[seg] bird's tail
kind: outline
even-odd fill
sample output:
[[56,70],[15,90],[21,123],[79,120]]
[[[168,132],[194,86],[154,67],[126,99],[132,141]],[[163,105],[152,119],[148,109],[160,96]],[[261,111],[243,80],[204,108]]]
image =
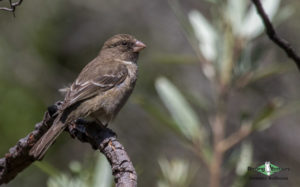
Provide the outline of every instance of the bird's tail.
[[61,116],[62,115],[58,115],[53,124],[48,130],[36,143],[31,149],[29,153],[29,155],[30,155],[39,160],[41,160],[50,146],[53,144],[56,139],[62,132],[65,129],[66,125],[60,120]]

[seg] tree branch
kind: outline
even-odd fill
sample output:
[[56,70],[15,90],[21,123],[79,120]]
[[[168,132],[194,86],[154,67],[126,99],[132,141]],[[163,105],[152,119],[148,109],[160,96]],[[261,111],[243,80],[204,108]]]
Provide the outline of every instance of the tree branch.
[[257,10],[257,11],[261,18],[265,26],[266,32],[269,38],[282,49],[284,50],[288,57],[292,59],[296,64],[298,68],[299,72],[300,70],[300,57],[295,51],[292,47],[289,42],[288,42],[284,39],[278,36],[272,24],[264,10],[260,0],[252,0]]
[[[123,146],[117,141],[115,133],[110,129],[101,127],[99,124],[93,123],[88,123],[79,119],[77,123],[69,124],[66,130],[72,137],[77,139],[82,142],[86,142],[90,144],[93,149],[97,149],[104,154],[110,163],[115,181],[117,187],[137,187],[137,176],[134,168]],[[51,126],[55,118],[54,114],[60,106],[60,101],[55,104],[47,109],[49,110],[45,114],[43,120],[35,126],[35,130],[30,133],[24,138],[19,140],[17,144],[9,150],[5,157],[0,159],[0,185],[9,182],[16,177],[16,175],[38,159],[28,155],[31,148],[38,140]]]
[[[10,0],[9,1],[10,7],[0,7],[0,10],[3,10],[11,12],[15,12],[16,7],[22,4],[23,0],[18,0],[17,2],[13,2]],[[0,0],[1,1],[3,0]]]

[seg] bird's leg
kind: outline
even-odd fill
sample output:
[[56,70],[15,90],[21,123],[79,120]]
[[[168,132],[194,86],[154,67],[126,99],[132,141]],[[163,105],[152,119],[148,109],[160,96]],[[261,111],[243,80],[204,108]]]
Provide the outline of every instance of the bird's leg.
[[104,129],[105,128],[107,128],[108,124],[109,123],[104,124],[94,115],[92,113],[91,117],[93,118],[94,122],[96,122],[100,127]]
[[101,121],[96,118],[95,117],[95,122],[100,126],[103,128],[106,128],[107,126],[107,124],[103,124]]
[[56,103],[52,105],[47,108],[48,112],[51,117],[56,117],[59,113],[60,111],[61,113],[61,109],[63,102],[61,101],[60,101],[56,102]]
[[81,118],[79,118],[73,122],[75,122],[75,124],[87,124],[88,123],[85,119]]

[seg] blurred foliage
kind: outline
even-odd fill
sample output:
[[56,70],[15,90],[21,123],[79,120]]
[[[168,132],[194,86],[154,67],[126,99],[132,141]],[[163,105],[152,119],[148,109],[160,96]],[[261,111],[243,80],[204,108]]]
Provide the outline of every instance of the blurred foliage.
[[[165,78],[158,78],[156,84],[156,88],[158,92],[158,93],[165,105],[167,107],[176,123],[177,127],[183,134],[186,138],[192,141],[197,141],[198,138],[202,138],[208,133],[205,133],[204,129],[200,130],[201,126],[201,124],[196,114],[191,108],[187,102],[177,89]],[[203,135],[200,134],[201,131]],[[205,140],[201,140],[199,141],[203,141]]]
[[42,116],[45,106],[36,98],[34,93],[27,89],[16,83],[18,82],[3,80],[0,75],[0,85],[1,83],[0,92],[1,98],[0,103],[1,107],[0,108],[0,116],[1,120],[0,125],[0,135],[7,143],[6,147],[0,147],[0,152],[4,152],[8,150],[6,149],[16,143],[15,137],[20,137],[24,136],[26,132],[30,132],[33,128],[32,124],[34,124],[41,119],[37,116]]
[[74,161],[70,162],[69,166],[70,172],[61,172],[54,168],[50,164],[44,163],[46,162],[35,164],[35,165],[50,176],[47,183],[47,187],[64,187],[68,186],[73,187],[107,187],[112,186],[112,178],[111,169],[109,164],[104,156],[99,154],[95,160],[91,160],[88,162],[95,162],[95,164],[93,163],[92,167],[84,168],[80,162]]
[[195,168],[192,168],[190,164],[186,161],[178,159],[174,159],[170,161],[167,160],[163,158],[162,158],[158,161],[162,172],[162,175],[163,179],[159,181],[158,182],[158,187],[170,187],[168,186],[177,187],[184,187],[189,186],[193,177],[195,172]]
[[[299,111],[299,90],[294,87],[299,82],[285,78],[293,75],[294,66],[289,66],[285,55],[278,52],[274,53],[273,45],[262,37],[264,28],[253,6],[246,0],[208,0],[202,1],[190,0],[186,1],[172,0],[164,1],[130,0],[125,3],[120,0],[106,1],[45,1],[26,1],[18,8],[15,19],[10,13],[0,12],[0,97],[0,135],[2,143],[0,149],[3,154],[22,137],[32,130],[35,123],[41,120],[46,107],[58,99],[57,89],[66,85],[73,80],[82,67],[97,54],[104,40],[114,34],[120,32],[133,34],[146,43],[148,47],[140,56],[139,65],[139,80],[130,101],[121,112],[112,128],[116,131],[137,169],[139,186],[198,186],[202,184],[208,187],[209,177],[208,170],[214,156],[214,147],[212,127],[218,114],[223,114],[226,119],[225,137],[228,137],[238,129],[248,125],[256,138],[250,137],[226,152],[223,162],[223,178],[227,179],[225,186],[249,186],[249,174],[244,168],[270,158],[280,160],[289,159],[295,175],[299,173],[294,167],[298,164],[297,143],[296,139],[299,128],[290,125],[295,121],[286,118]],[[89,159],[85,165],[84,154],[90,154],[88,146],[74,143],[65,143],[63,151],[55,144],[44,161],[35,164],[39,169],[32,167],[21,173],[9,186],[45,186],[46,177],[48,187],[71,186],[112,186],[111,169],[99,159]],[[299,1],[263,0],[264,6],[275,25],[282,29],[281,24],[285,26],[283,34],[296,41],[297,33],[292,30],[300,30],[295,14],[299,16]],[[277,135],[273,125],[278,122],[290,126],[277,129]],[[279,152],[280,140],[284,149]],[[70,162],[71,158],[80,160]],[[282,82],[289,84],[283,87]],[[41,169],[45,175],[40,174]]]
[[[206,115],[206,119],[200,119],[210,125],[203,125],[200,121],[197,113],[180,91],[185,88],[178,88],[165,77],[156,78],[155,87],[162,102],[170,114],[172,118],[164,117],[161,110],[157,116],[157,107],[146,102],[141,102],[144,109],[164,124],[173,125],[175,132],[181,136],[188,147],[192,147],[193,152],[196,152],[200,160],[207,164],[209,170],[213,162],[210,158],[218,153],[212,151],[216,145],[209,139],[214,139],[217,134],[211,133],[206,128],[216,126],[219,116],[219,114],[224,115],[226,119],[232,118],[226,110],[231,99],[229,93],[241,90],[246,90],[255,81],[259,81],[269,77],[284,73],[290,69],[285,65],[271,65],[261,68],[260,63],[268,49],[264,49],[259,53],[253,53],[255,39],[263,33],[264,27],[256,11],[254,6],[249,4],[249,1],[243,0],[239,1],[231,0],[217,4],[217,0],[207,2],[214,3],[212,20],[210,22],[199,10],[193,10],[188,13],[188,22],[177,0],[169,0],[169,3],[183,28],[185,35],[197,54],[204,75],[211,85],[214,100],[215,110]],[[264,130],[271,127],[278,118],[283,117],[280,113],[290,114],[294,112],[299,111],[299,107],[290,108],[288,103],[283,102],[283,98],[269,98],[265,104],[255,110],[253,115],[244,119],[243,112],[239,112],[241,129],[246,124],[251,126],[251,131]],[[164,181],[160,181],[158,186],[188,186],[186,177],[190,166],[183,160],[177,160],[169,162],[163,159],[159,161],[163,173]],[[248,180],[247,166],[251,166],[253,150],[252,143],[248,141],[243,142],[237,153],[239,156],[234,158],[235,168],[237,176],[233,186],[245,186]],[[281,16],[286,14],[279,10],[280,0],[264,0],[263,5],[271,20],[276,15],[281,15],[280,21],[284,21],[289,16]],[[227,129],[229,120],[225,120],[223,126]],[[186,58],[186,63],[189,63],[189,58]],[[288,10],[292,7],[284,7]],[[196,101],[197,104],[203,101]],[[253,55],[258,55],[254,59]],[[189,29],[192,28],[193,32]]]

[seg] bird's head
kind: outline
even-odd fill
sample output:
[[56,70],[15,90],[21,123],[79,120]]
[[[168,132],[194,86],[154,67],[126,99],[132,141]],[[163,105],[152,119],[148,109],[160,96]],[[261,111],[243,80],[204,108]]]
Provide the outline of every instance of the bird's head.
[[128,34],[117,34],[107,40],[104,44],[102,50],[103,51],[106,53],[111,53],[111,55],[118,57],[122,60],[136,60],[138,56],[138,53],[146,47],[146,45],[132,36]]

